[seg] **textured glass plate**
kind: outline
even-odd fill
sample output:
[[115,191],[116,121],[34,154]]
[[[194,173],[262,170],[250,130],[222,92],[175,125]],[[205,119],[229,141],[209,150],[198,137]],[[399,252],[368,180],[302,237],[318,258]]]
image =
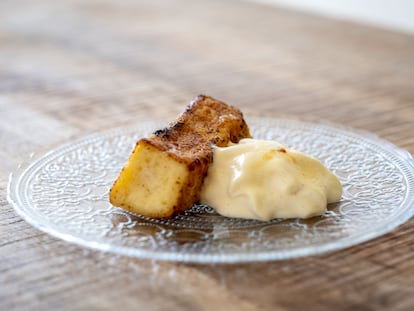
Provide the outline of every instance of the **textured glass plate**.
[[318,158],[340,178],[344,191],[341,202],[330,206],[325,215],[307,220],[285,220],[277,219],[267,222],[228,218],[217,215],[209,206],[196,205],[188,211],[171,219],[152,219],[128,213],[111,205],[108,201],[108,191],[128,157],[137,139],[147,135],[164,124],[149,122],[137,126],[94,135],[68,144],[50,152],[31,163],[24,164],[11,177],[9,187],[9,200],[20,215],[34,226],[56,237],[91,248],[137,257],[164,260],[194,262],[238,262],[276,260],[316,254],[348,247],[384,234],[407,220],[414,214],[414,161],[408,153],[370,134],[357,132],[330,125],[323,125],[299,121],[257,118],[248,120],[254,137],[264,139],[273,139]]

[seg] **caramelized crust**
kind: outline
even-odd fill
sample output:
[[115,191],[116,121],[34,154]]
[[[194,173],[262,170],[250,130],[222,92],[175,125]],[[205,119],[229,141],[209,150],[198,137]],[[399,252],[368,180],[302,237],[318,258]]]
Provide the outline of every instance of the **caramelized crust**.
[[210,158],[212,155],[212,144],[222,147],[226,146],[231,142],[236,143],[242,138],[251,137],[248,127],[240,110],[207,96],[199,95],[192,102],[178,118],[166,128],[155,131],[148,139],[149,142],[160,150],[168,152],[191,161],[201,160],[205,157]]
[[[251,137],[248,127],[240,110],[207,96],[200,95],[196,97],[183,113],[172,123],[166,128],[155,131],[150,137],[142,139],[138,142],[128,162],[110,191],[110,200],[112,204],[142,215],[150,217],[168,217],[188,209],[199,200],[199,194],[210,163],[213,161],[213,144],[221,147],[226,146],[231,142],[236,143],[243,138]],[[163,185],[158,184],[162,179]]]

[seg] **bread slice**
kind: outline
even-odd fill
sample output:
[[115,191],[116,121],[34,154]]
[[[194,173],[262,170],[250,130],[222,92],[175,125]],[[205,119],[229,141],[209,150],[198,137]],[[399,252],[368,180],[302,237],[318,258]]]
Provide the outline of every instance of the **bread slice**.
[[200,95],[196,97],[183,113],[168,127],[154,132],[150,137],[139,140],[126,165],[121,172],[110,191],[110,202],[114,205],[135,213],[149,217],[160,218],[169,217],[188,209],[199,200],[200,191],[210,163],[213,161],[213,144],[221,147],[226,146],[231,142],[236,143],[241,139],[251,137],[248,127],[240,110],[207,96]]

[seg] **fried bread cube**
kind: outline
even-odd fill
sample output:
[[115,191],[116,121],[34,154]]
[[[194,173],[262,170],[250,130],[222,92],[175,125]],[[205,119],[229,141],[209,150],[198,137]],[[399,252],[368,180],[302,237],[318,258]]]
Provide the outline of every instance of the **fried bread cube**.
[[227,146],[230,142],[237,143],[240,139],[251,137],[249,129],[240,110],[207,96],[199,94],[178,118],[166,128],[155,131],[150,137],[139,140],[127,163],[121,172],[110,191],[110,201],[113,205],[144,216],[158,218],[170,217],[192,207],[194,203],[198,202],[203,181],[207,173],[209,164],[213,161],[213,144],[222,147]]

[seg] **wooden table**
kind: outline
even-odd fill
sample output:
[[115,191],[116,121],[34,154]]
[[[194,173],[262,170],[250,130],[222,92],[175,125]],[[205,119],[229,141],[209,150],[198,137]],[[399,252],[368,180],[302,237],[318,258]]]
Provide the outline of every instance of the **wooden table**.
[[414,36],[238,1],[110,1],[59,1],[45,0],[40,1],[3,1],[0,5],[0,264],[0,310],[368,310],[412,310],[414,306],[414,218],[385,236],[351,248],[319,256],[275,262],[228,265],[194,265],[133,259],[84,249],[51,237],[30,226],[17,215],[6,200],[7,176],[33,152],[41,154],[61,144],[88,134],[138,122],[150,118],[173,119],[196,94],[205,93],[240,107],[247,116],[302,117],[333,122],[370,131],[414,154]]

